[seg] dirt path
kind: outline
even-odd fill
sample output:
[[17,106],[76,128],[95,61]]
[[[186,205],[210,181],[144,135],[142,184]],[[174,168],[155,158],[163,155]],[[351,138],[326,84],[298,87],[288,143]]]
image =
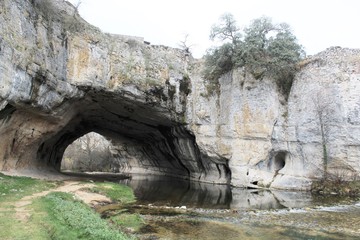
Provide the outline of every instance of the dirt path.
[[108,197],[95,193],[88,192],[83,189],[85,189],[94,187],[95,185],[91,183],[83,183],[75,181],[65,181],[63,185],[54,189],[49,190],[37,193],[24,197],[18,201],[16,201],[13,205],[15,208],[15,218],[23,222],[27,221],[31,215],[31,211],[26,207],[29,206],[35,198],[41,197],[46,195],[52,192],[60,192],[71,193],[75,195],[75,197],[82,201],[90,206],[94,206],[100,203],[105,202],[109,203],[112,201]]

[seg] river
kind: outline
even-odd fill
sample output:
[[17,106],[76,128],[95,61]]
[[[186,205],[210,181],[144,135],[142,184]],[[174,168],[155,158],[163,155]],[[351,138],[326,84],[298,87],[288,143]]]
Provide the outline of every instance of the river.
[[255,189],[245,189],[233,188],[227,185],[218,185],[185,181],[172,178],[136,175],[126,179],[121,177],[105,175],[96,180],[106,179],[130,186],[133,190],[137,199],[131,210],[134,213],[141,215],[147,224],[137,234],[140,239],[272,239],[297,239],[301,240],[308,239],[360,239],[360,199],[334,196],[319,196],[313,195],[309,192],[289,191],[275,191]]

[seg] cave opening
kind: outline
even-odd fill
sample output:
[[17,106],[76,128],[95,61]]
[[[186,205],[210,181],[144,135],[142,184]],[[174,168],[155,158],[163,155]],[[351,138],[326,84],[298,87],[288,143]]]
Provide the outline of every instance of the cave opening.
[[61,172],[110,172],[114,171],[114,165],[112,156],[111,152],[111,148],[112,144],[110,140],[99,134],[95,132],[90,132],[77,139],[70,144],[66,149],[64,153],[63,158],[61,162]]
[[277,172],[284,168],[286,163],[286,159],[287,153],[285,152],[279,152],[275,154],[273,162],[273,169],[276,173]]
[[[152,104],[116,94],[89,91],[82,102],[76,102],[71,108],[73,112],[69,113],[69,118],[63,120],[64,124],[50,136],[44,139],[39,145],[37,152],[37,158],[39,162],[60,171],[70,168],[67,165],[69,156],[65,150],[74,142],[81,141],[89,136],[94,132],[101,135],[111,142],[110,149],[91,166],[76,166],[78,171],[110,171],[115,173],[160,175],[206,182],[226,184],[231,182],[231,173],[227,159],[213,159],[205,154],[199,149],[194,135],[187,129],[186,125],[179,123],[180,119],[174,119],[174,113],[167,111]],[[78,153],[86,151],[86,145],[78,147],[73,152]],[[99,163],[104,162],[104,167]]]

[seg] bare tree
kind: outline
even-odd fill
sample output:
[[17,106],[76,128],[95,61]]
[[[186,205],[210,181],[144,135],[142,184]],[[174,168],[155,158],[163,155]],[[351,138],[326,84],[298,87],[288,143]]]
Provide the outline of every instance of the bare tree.
[[240,29],[237,25],[236,21],[233,15],[229,13],[225,13],[220,17],[220,21],[219,23],[212,26],[210,36],[209,36],[211,40],[215,40],[216,38],[222,41],[226,40],[230,40],[233,44],[235,44],[240,40],[241,36]]
[[321,142],[323,155],[323,179],[327,179],[328,175],[329,153],[328,146],[330,133],[330,129],[331,125],[334,120],[334,114],[335,110],[334,101],[330,93],[330,89],[322,89],[318,91],[315,91],[312,95],[312,100],[314,105],[314,109],[317,122],[318,121],[321,138]]
[[91,132],[81,137],[72,143],[66,150],[64,154],[64,161],[63,168],[69,170],[94,171],[104,171],[104,167],[110,164],[109,159],[111,155],[110,151],[110,147],[111,143],[102,136],[93,132]]
[[190,34],[185,34],[184,37],[185,38],[181,41],[180,42],[178,45],[181,49],[185,51],[186,54],[190,54],[191,53],[191,49],[193,46],[191,43],[190,45],[188,41],[189,35]]
[[82,28],[82,24],[80,19],[79,10],[80,6],[82,2],[80,0],[73,6],[75,7],[74,10],[73,14],[63,19],[64,23],[64,28],[65,26],[66,31],[74,32],[78,32]]
[[86,167],[91,169],[91,166],[95,164],[93,162],[95,161],[93,151],[94,151],[98,148],[99,144],[99,140],[94,133],[89,133],[78,139],[78,140],[80,143],[80,145],[87,158],[87,161],[83,161],[82,163],[87,165]]

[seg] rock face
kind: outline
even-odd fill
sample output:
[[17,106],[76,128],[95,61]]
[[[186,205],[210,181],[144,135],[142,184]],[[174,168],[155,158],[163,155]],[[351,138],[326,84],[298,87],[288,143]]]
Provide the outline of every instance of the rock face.
[[[241,70],[234,71],[223,76],[220,80],[219,94],[208,95],[205,91],[202,78],[192,77],[193,83],[192,97],[198,101],[189,102],[191,128],[196,136],[197,143],[201,150],[212,156],[221,156],[229,160],[229,164],[232,174],[231,184],[238,186],[264,187],[292,189],[308,189],[313,179],[323,178],[324,172],[324,158],[323,145],[327,148],[327,170],[331,177],[343,179],[353,179],[359,176],[360,169],[359,152],[360,143],[358,135],[360,119],[360,50],[343,49],[335,46],[302,62],[287,102],[270,79],[256,80]],[[321,139],[323,131],[325,140]]]
[[228,184],[230,180],[228,163],[218,163],[200,152],[196,144],[195,137],[186,127],[185,116],[187,98],[190,92],[189,65],[189,56],[183,51],[162,46],[152,46],[146,43],[140,38],[105,34],[80,19],[73,6],[66,2],[59,0],[13,1],[5,0],[0,3],[1,15],[0,64],[1,76],[0,99],[1,103],[0,150],[0,170],[21,169],[60,169],[63,153],[67,146],[77,138],[93,130],[128,147],[127,153],[137,159],[136,164],[131,161],[133,172],[164,174],[204,181],[214,181]]
[[[238,186],[307,189],[313,178],[322,177],[324,140],[321,133],[322,125],[328,156],[328,169],[336,174],[357,175],[360,171],[359,153],[360,111],[360,51],[337,48],[331,48],[311,58],[302,64],[287,102],[270,79],[256,80],[240,68],[221,77],[217,95],[206,92],[206,81],[201,75],[202,62],[193,59],[183,50],[147,44],[142,38],[105,34],[85,22],[78,16],[74,7],[61,0],[2,0],[0,4],[0,144],[0,170],[23,169],[60,169],[63,153],[70,143],[84,134],[93,131],[105,136],[117,144],[118,150],[113,154],[119,159],[121,171],[175,176],[201,181],[232,184]],[[319,121],[319,108],[324,115],[323,121]]]

